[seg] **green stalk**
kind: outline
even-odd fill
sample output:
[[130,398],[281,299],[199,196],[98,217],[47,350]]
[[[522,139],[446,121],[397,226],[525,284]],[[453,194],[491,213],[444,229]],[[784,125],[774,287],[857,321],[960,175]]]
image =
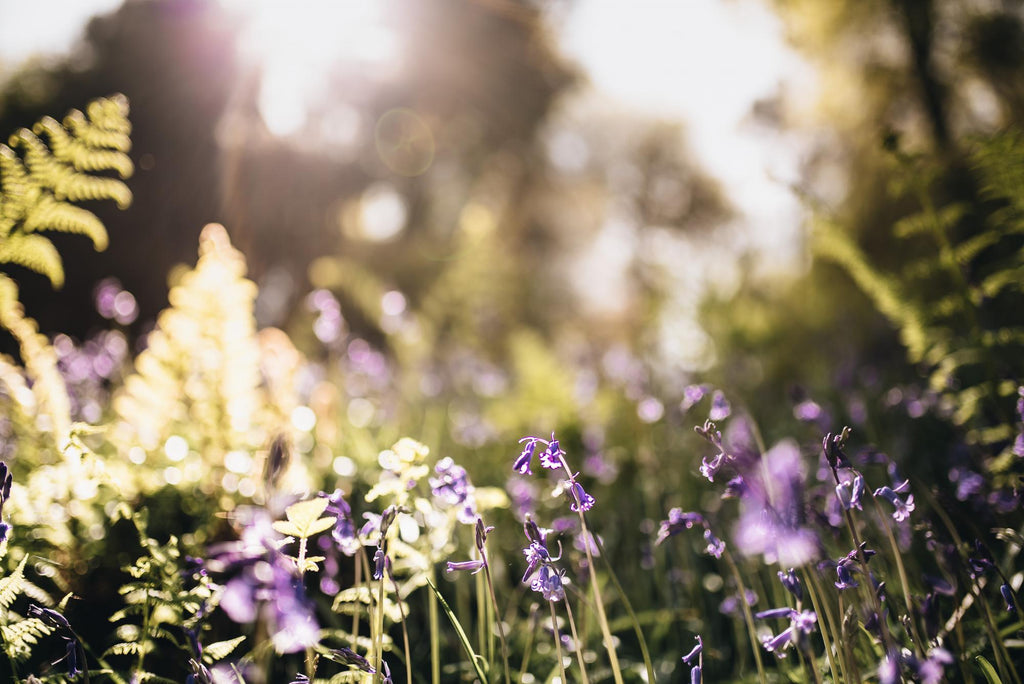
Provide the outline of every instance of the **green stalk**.
[[407,678],[407,684],[412,684],[411,663],[411,651],[407,625],[406,618],[398,585],[389,566],[386,566],[389,579],[391,580],[399,610],[403,637],[403,644],[405,661]]
[[558,662],[560,674],[560,679],[563,684],[568,684],[564,667],[560,642],[560,634],[557,625],[557,618],[554,607],[554,602],[548,601],[551,613],[552,627],[556,649],[556,655]]
[[623,603],[632,624],[634,632],[637,637],[647,674],[647,681],[652,683],[656,681],[656,677],[646,641],[640,624],[629,599],[616,574],[600,540],[596,535],[590,536],[597,546],[609,577]]
[[[439,622],[438,599],[433,591],[428,594],[428,613],[430,628],[431,677],[432,684],[440,684],[440,655]],[[434,582],[433,573],[433,569],[431,569],[428,581],[432,587]]]
[[501,647],[503,661],[505,684],[510,684],[510,672],[508,654],[508,648],[504,630],[502,618],[498,605],[488,562],[486,556],[484,556],[484,571],[486,583],[492,605]]
[[876,500],[872,496],[872,501],[887,536],[903,589],[905,604],[915,644],[915,653],[919,658],[923,658],[926,644],[919,631],[912,604],[909,584],[901,553],[891,528]]
[[[822,637],[825,651],[834,683],[838,684],[846,679],[841,679],[837,676],[835,659],[832,650],[832,645],[829,632],[834,630],[833,616],[829,607],[824,604],[824,599],[819,599],[816,585],[810,581],[810,573],[801,567],[801,572],[813,607],[817,614],[824,617],[825,624],[819,623],[819,631]],[[840,662],[840,672],[843,666]]]
[[572,611],[568,600],[566,599],[564,602],[573,639],[575,646],[575,651],[581,674],[583,684],[589,684],[589,679],[587,675],[583,657],[583,644],[578,636]]
[[530,628],[518,677],[517,681],[522,682],[524,677],[527,672],[529,661],[532,654],[532,648],[539,622],[539,609],[538,604],[534,603],[531,605],[529,621]]
[[757,669],[760,684],[767,684],[767,679],[760,651],[761,647],[757,640],[756,631],[750,607],[746,599],[746,588],[738,569],[728,549],[725,549],[723,555],[737,585],[740,597],[740,604],[742,608]]

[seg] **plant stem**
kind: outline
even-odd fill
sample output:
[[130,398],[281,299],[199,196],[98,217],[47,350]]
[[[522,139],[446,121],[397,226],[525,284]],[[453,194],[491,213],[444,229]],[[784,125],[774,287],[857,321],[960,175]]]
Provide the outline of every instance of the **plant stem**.
[[484,573],[492,605],[502,653],[505,683],[510,684],[510,673],[507,642],[505,637],[502,616],[500,611],[498,605],[488,562],[485,554],[484,559]]
[[730,552],[726,548],[723,555],[737,585],[740,597],[740,604],[742,608],[753,653],[758,673],[758,677],[761,684],[768,684],[760,651],[761,647],[757,640],[756,631],[750,607],[746,599],[746,587]]
[[[807,588],[811,602],[817,614],[824,617],[826,624],[820,624],[819,628],[822,638],[834,684],[844,681],[837,676],[835,658],[832,652],[832,646],[829,632],[836,632],[830,607],[824,603],[824,597],[819,599],[816,583],[812,581],[811,573],[801,567],[801,573],[804,579],[804,584]],[[840,672],[844,671],[840,660]]]
[[[439,623],[438,601],[434,592],[430,592],[428,598],[428,610],[430,629],[431,676],[431,680],[432,684],[440,684],[440,656]],[[430,582],[434,583],[433,569],[431,569]]]
[[551,614],[552,627],[556,649],[556,655],[558,662],[560,673],[561,684],[567,684],[567,680],[565,672],[560,641],[560,636],[557,624],[557,617],[555,613],[554,602],[548,601]]
[[564,602],[575,648],[576,657],[579,665],[583,684],[589,684],[589,679],[586,672],[585,664],[583,658],[583,644],[578,636],[572,611],[568,600],[565,600]]
[[590,547],[589,540],[593,538],[588,529],[582,508],[577,500],[578,513],[581,523],[581,534],[584,540],[584,547],[587,560],[591,586],[594,593],[595,606],[606,650],[608,654],[612,673],[616,684],[623,684],[623,682],[613,638],[609,627],[607,618],[604,608],[592,553]]

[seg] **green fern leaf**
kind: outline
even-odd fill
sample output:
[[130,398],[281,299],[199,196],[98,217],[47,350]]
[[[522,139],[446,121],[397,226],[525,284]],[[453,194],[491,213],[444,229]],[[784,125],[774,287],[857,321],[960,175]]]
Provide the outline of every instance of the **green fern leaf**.
[[24,571],[29,556],[25,555],[22,559],[14,571],[0,580],[0,606],[4,611],[8,610],[22,590],[25,579]]
[[63,285],[64,277],[63,269],[60,257],[50,240],[40,235],[17,233],[10,236],[0,244],[0,263],[15,263],[48,277],[55,288],[59,288]]
[[245,640],[246,636],[241,636],[230,640],[222,641],[206,645],[203,650],[203,659],[209,663],[214,663],[227,657]]

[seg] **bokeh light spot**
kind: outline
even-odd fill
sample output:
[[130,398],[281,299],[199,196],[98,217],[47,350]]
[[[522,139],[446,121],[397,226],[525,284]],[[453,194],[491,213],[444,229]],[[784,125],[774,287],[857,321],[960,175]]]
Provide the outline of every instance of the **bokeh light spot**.
[[391,171],[404,176],[417,176],[423,174],[432,164],[435,154],[435,144],[434,137],[429,126],[417,113],[410,109],[399,108],[390,110],[380,117],[375,128],[375,137],[377,150],[381,160]]

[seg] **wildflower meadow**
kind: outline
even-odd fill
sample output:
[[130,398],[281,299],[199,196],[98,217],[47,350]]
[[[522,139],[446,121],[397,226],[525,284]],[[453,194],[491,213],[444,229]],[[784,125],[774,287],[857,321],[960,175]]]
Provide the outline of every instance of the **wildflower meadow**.
[[881,376],[853,315],[829,310],[837,361],[825,386],[786,383],[788,368],[811,362],[802,324],[777,317],[817,302],[813,285],[774,300],[736,286],[732,305],[709,295],[700,312],[709,335],[721,340],[715,364],[666,375],[643,337],[612,343],[557,314],[547,326],[487,324],[493,301],[514,301],[559,267],[536,255],[513,276],[509,244],[481,203],[462,210],[454,255],[433,260],[433,288],[405,289],[356,257],[316,263],[285,324],[258,323],[268,293],[252,279],[236,225],[203,226],[189,263],[169,273],[165,305],[149,326],[139,328],[140,299],[111,271],[88,292],[101,324],[86,334],[41,331],[17,281],[27,273],[59,288],[73,267],[117,239],[105,227],[144,185],[128,97],[112,94],[14,131],[0,150],[0,323],[10,344],[0,363],[0,680],[19,683],[338,684],[744,682],[1020,684],[1024,670],[1024,514],[1024,135],[1010,128],[969,139],[958,162],[977,183],[972,197],[946,201],[938,190],[945,159],[910,152],[911,143],[884,141],[903,214],[889,226],[907,259],[893,262],[865,248],[809,196],[814,259],[855,286],[859,305],[883,322],[901,361],[899,376]]

